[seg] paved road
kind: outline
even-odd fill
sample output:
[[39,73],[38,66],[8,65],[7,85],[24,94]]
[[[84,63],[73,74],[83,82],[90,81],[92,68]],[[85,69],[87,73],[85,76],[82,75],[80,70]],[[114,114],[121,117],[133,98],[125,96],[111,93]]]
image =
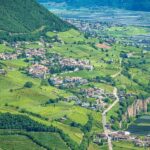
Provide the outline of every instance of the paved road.
[[[111,136],[110,138],[109,133],[111,133],[111,131],[106,127],[107,123],[106,118],[107,113],[119,102],[119,98],[117,92],[118,94],[118,91],[116,87],[115,86],[113,93],[116,99],[102,114],[102,120],[104,132],[108,140],[108,144],[109,150],[113,150],[112,142],[111,141]],[[122,59],[120,57],[120,63],[119,61],[120,65],[120,71],[110,77],[115,78],[121,74],[122,68],[121,67],[122,63]]]
[[111,143],[111,138],[109,136],[109,131],[106,126],[107,122],[106,121],[106,114],[104,112],[102,115],[102,120],[104,132],[107,138],[109,150],[113,150],[112,141]]
[[106,118],[106,114],[119,102],[119,98],[117,94],[117,88],[114,88],[114,89],[113,93],[116,98],[117,99],[113,102],[114,103],[110,105],[102,114],[102,120],[104,132],[108,140],[108,144],[109,150],[113,150],[112,142],[111,141],[111,136],[110,138],[109,134],[111,131],[106,127],[107,123]]

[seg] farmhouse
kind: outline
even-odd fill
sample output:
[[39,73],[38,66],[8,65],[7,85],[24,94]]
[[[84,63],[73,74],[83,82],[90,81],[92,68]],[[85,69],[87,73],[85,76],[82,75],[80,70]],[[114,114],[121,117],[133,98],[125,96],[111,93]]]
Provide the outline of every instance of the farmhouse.
[[29,66],[28,72],[29,74],[35,77],[40,78],[45,78],[45,76],[48,72],[48,68],[42,65],[36,64],[32,65],[30,68]]
[[97,133],[95,136],[96,139],[106,139],[107,141],[107,137],[106,134],[102,133]]
[[27,49],[25,53],[26,53],[26,57],[29,58],[33,58],[31,57],[37,56],[43,58],[45,58],[45,49],[41,48],[37,49]]
[[47,65],[51,63],[49,61],[44,59],[45,60],[41,60],[40,63],[40,64],[45,65]]
[[[134,143],[136,146],[141,147],[149,147],[150,145],[150,139],[149,137],[141,139],[140,137],[136,137],[132,135],[130,135],[130,132],[122,131],[115,131],[117,132],[113,132],[109,133],[109,135],[113,141],[128,141]],[[93,141],[94,141],[94,142],[99,144],[101,141],[101,139],[106,140],[107,140],[107,138],[105,134],[103,133],[101,134],[96,134]]]
[[68,68],[72,68],[73,70],[77,69],[77,68],[81,70],[84,69],[89,70],[93,70],[93,66],[89,64],[91,63],[90,62],[86,60],[78,60],[71,58],[64,58],[59,61],[59,62],[62,68],[65,68],[63,67]]
[[12,60],[17,59],[17,54],[7,53],[9,54],[3,53],[0,54],[0,59],[3,60]]
[[90,103],[88,102],[83,102],[81,105],[81,106],[86,108],[90,107]]
[[131,141],[132,137],[131,138],[130,133],[124,132],[114,132],[110,134],[110,138],[111,136],[112,140],[117,141],[125,140],[126,141]]
[[67,98],[67,101],[77,101],[75,102],[79,101],[78,97],[76,96],[71,96]]
[[53,77],[51,78],[50,79],[50,83],[55,86],[59,86],[59,85],[63,84],[63,78],[57,77]]
[[0,74],[5,75],[6,73],[7,72],[3,69],[0,69]]
[[55,86],[62,86],[67,88],[68,87],[74,86],[81,85],[88,83],[88,81],[87,80],[80,77],[64,77],[66,78],[58,77],[52,77],[54,78],[50,78],[50,83]]
[[88,98],[101,98],[102,94],[104,94],[104,90],[103,89],[95,88],[89,88],[87,89],[81,89],[80,93],[82,93]]
[[87,80],[80,77],[67,77],[64,79],[64,83],[71,83],[84,84],[88,83],[88,81]]
[[106,104],[102,99],[105,97],[102,97],[96,100],[96,106],[100,108],[105,108],[107,106],[107,102]]
[[5,60],[5,56],[4,53],[1,53],[0,55],[0,59],[3,60]]

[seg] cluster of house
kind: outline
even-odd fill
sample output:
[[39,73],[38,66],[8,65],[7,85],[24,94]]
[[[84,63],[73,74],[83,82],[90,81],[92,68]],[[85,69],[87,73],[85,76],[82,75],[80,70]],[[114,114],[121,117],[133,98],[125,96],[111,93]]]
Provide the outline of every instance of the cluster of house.
[[81,106],[83,107],[90,108],[94,110],[99,110],[105,108],[108,104],[102,100],[110,95],[113,100],[113,95],[111,95],[107,93],[102,89],[94,87],[95,88],[82,89],[81,88],[80,93],[82,93],[82,95],[83,95],[87,98],[95,98],[96,100],[95,102],[91,104],[88,102],[82,103]]
[[49,71],[50,70],[46,67],[42,65],[38,64],[35,64],[31,66],[28,68],[28,72],[30,76],[31,74],[33,77],[42,78],[46,78],[46,75]]
[[76,86],[86,84],[89,82],[87,80],[80,77],[64,77],[66,78],[58,77],[51,77],[53,78],[49,78],[51,79],[49,80],[52,85],[57,86],[66,87],[67,88]]
[[9,53],[0,53],[0,60],[12,60],[17,59],[18,55],[17,54]]
[[[45,54],[46,50],[42,48],[37,48],[39,49],[26,49],[25,54],[27,58],[31,58],[35,56],[42,57],[40,58],[45,58]],[[0,59],[3,60],[12,60],[17,59],[18,56],[24,53],[23,52],[23,51],[18,49],[15,53],[0,53]]]
[[[39,77],[43,76],[44,73],[45,75],[45,71],[44,71],[40,68],[44,68],[44,70],[48,70],[48,68],[46,66],[54,67],[52,66],[59,65],[61,67],[61,71],[67,70],[76,71],[85,69],[88,70],[93,70],[93,67],[88,60],[78,60],[71,58],[64,58],[59,55],[53,54],[52,55],[50,58],[46,58],[45,54],[45,50],[43,49],[31,49],[26,51],[26,55],[29,59],[30,58],[34,56],[38,56],[42,58],[39,63],[41,65],[35,64],[37,63],[35,62],[32,63],[37,65],[32,65],[31,67],[30,67],[28,72],[34,76]],[[70,78],[69,77],[65,79],[65,81],[59,78],[55,78],[51,79],[53,84],[56,85],[60,85],[64,83],[64,82],[67,83],[67,82],[70,83],[70,86],[75,84],[85,84],[87,81],[84,79],[78,77]],[[36,69],[35,67],[33,66],[36,66]],[[69,85],[68,83],[67,86]],[[41,67],[42,66],[44,67]],[[33,71],[30,71],[31,70]]]
[[118,94],[120,101],[124,101],[124,100],[132,97],[133,98],[137,99],[137,95],[133,94],[129,94],[131,93],[127,94],[124,90],[118,90]]
[[75,19],[68,19],[67,17],[66,21],[74,25],[80,30],[83,32],[87,32],[90,31],[91,32],[95,30],[99,30],[103,31],[106,27],[110,27],[112,24],[105,22],[96,21],[92,22],[88,20],[84,21],[86,20],[78,19],[79,18]]
[[[44,58],[46,59],[45,55],[46,51],[46,50],[42,48],[37,48],[39,49],[27,49],[25,50],[25,54],[26,58],[33,58],[35,56],[45,59]],[[14,53],[0,53],[0,59],[3,60],[13,60],[19,58],[17,57],[23,54],[23,51],[19,49]]]
[[[117,132],[113,132],[109,134],[109,138],[110,136],[112,140],[115,141],[126,141],[134,143],[136,146],[143,147],[150,147],[150,137],[146,137],[142,139],[138,137],[131,135],[130,136],[130,132],[124,131],[115,131]],[[94,140],[93,138],[94,142],[98,144],[99,143],[100,143],[102,139],[105,140],[107,140],[107,136],[103,133],[101,134],[97,134],[94,138]]]
[[94,110],[101,110],[108,106],[108,103],[103,100],[106,98],[111,98],[113,100],[115,99],[114,95],[110,93],[105,92],[105,90],[95,87],[93,88],[81,89],[80,92],[80,94],[83,94],[81,95],[87,98],[95,98],[96,100],[96,101],[92,103],[85,101],[87,102],[83,102],[79,100],[75,102],[77,103],[76,104],[80,105],[80,106]]
[[130,132],[117,131],[119,132],[114,132],[109,135],[113,141],[126,141],[133,142],[136,146],[145,147],[149,147],[150,145],[150,138],[149,137],[142,139],[141,139],[138,137],[137,137],[130,135]]
[[150,36],[148,35],[139,35],[130,37],[126,38],[128,37],[123,37],[120,42],[122,45],[126,46],[130,46],[137,47],[149,50],[150,48],[149,44],[150,42]]
[[99,99],[104,97],[105,95],[105,91],[102,89],[94,87],[95,88],[81,89],[80,93],[81,93],[87,98],[95,98]]
[[89,70],[93,70],[93,66],[89,64],[91,63],[87,60],[78,60],[71,58],[64,58],[59,61],[59,62],[62,68],[73,68],[75,70],[83,70],[84,69]]
[[98,31],[101,31],[101,33],[106,32],[106,28],[107,29],[114,26],[120,26],[118,27],[123,26],[119,23],[120,24],[113,22],[109,23],[111,22],[95,21],[93,22],[92,20],[92,22],[88,20],[84,21],[86,20],[78,19],[66,19],[66,21],[74,25],[75,26],[81,31],[89,35],[87,36],[89,37],[93,37],[101,39],[101,40],[106,42],[110,44],[115,43],[116,41],[116,39],[114,37],[103,34],[98,34],[97,30]]
[[78,105],[85,108],[90,109],[95,111],[103,109],[104,105],[103,107],[102,103],[98,103],[96,100],[96,102],[90,103],[91,102],[81,100],[79,97],[75,96],[71,96],[66,99],[67,102],[74,101],[76,106],[77,105]]
[[45,58],[45,54],[46,50],[42,48],[37,48],[39,49],[27,49],[25,52],[27,58],[31,58],[35,56],[43,58]]

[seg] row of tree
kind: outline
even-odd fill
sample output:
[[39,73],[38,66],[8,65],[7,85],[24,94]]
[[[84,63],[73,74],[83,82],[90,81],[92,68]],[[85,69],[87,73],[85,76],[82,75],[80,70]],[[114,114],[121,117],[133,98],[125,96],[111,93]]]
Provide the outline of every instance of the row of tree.
[[70,137],[68,135],[64,134],[65,133],[61,130],[52,126],[47,126],[37,122],[33,120],[26,116],[22,115],[16,115],[8,113],[6,113],[2,114],[4,113],[0,114],[0,129],[12,129],[25,130],[29,132],[29,131],[40,132],[54,132],[59,133],[59,134],[61,137],[69,147],[73,150],[78,150],[79,147],[77,143],[70,139]]

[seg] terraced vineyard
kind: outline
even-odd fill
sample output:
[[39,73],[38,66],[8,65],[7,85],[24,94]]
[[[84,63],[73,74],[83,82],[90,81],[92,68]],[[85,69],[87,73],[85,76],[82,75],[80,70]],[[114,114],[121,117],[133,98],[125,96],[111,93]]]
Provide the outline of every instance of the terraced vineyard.
[[146,115],[142,116],[135,120],[135,122],[129,126],[128,130],[132,133],[140,135],[149,135],[150,133],[150,116],[149,115]]

